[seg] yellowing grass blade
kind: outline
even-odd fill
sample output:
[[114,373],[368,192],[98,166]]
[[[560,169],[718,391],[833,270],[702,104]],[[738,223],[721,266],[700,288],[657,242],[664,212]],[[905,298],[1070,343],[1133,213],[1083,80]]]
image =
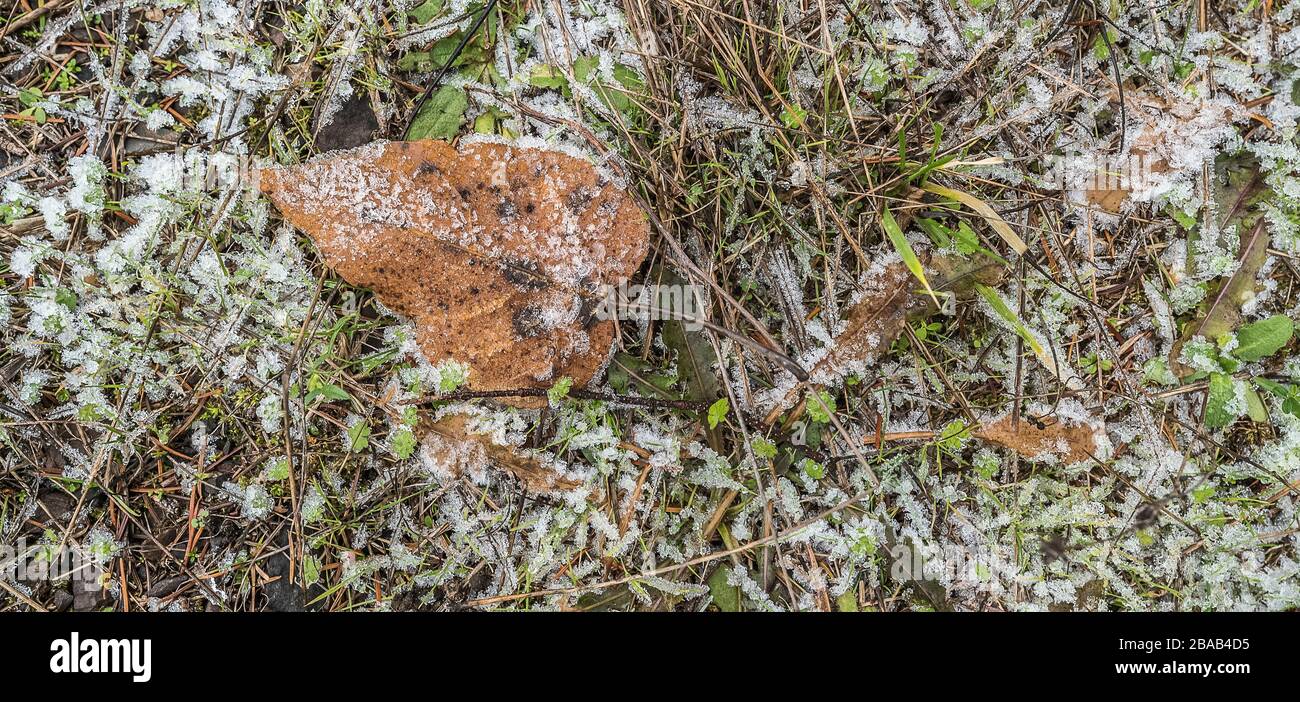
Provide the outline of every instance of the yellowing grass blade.
[[932,183],[927,183],[922,186],[924,190],[946,198],[958,201],[983,217],[1014,251],[1019,255],[1023,255],[1027,249],[1027,245],[1011,228],[1001,216],[986,203],[973,195],[969,193],[948,188]]
[[975,288],[997,315],[1009,325],[1026,343],[1043,366],[1071,389],[1078,389],[1082,387],[1072,370],[1064,370],[1058,367],[1051,353],[1040,344],[1037,339],[1020,318],[1006,303],[996,290],[976,282]]
[[936,167],[940,170],[953,170],[959,167],[968,166],[977,166],[1000,165],[1006,162],[1004,158],[993,156],[975,160],[955,160],[947,162]]
[[921,284],[924,290],[932,299],[937,307],[942,307],[935,293],[929,284],[920,261],[886,205],[882,213],[882,225],[895,249],[902,259],[905,265]]

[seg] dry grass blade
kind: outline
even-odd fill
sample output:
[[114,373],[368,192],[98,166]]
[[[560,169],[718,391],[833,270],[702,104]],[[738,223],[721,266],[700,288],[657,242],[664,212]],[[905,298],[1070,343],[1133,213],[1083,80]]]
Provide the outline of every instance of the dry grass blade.
[[949,188],[932,183],[927,183],[922,187],[927,191],[945,198],[960,202],[979,214],[1017,255],[1023,255],[1027,250],[1027,245],[995,210],[981,199],[967,192]]

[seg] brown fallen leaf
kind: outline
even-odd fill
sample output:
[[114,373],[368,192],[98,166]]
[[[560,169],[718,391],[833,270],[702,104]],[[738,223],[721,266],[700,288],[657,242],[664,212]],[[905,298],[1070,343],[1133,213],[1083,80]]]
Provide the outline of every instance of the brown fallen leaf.
[[[1132,192],[1132,188],[1122,185],[1116,184],[1116,186],[1085,190],[1085,194],[1090,203],[1102,209],[1112,213],[1119,213],[1124,203]],[[1145,154],[1135,156],[1142,162],[1146,163],[1145,168],[1149,169],[1148,173],[1159,174],[1169,172],[1169,166],[1162,158],[1148,162]]]
[[[454,359],[470,366],[469,386],[479,391],[548,387],[561,376],[572,377],[577,388],[585,385],[604,368],[614,341],[614,321],[595,318],[603,291],[634,274],[648,250],[649,227],[645,216],[628,195],[587,162],[561,152],[482,141],[455,148],[439,140],[378,142],[292,166],[260,170],[259,185],[290,223],[310,234],[328,264],[351,284],[371,288],[382,303],[415,322],[418,345],[431,363]],[[519,406],[540,406],[544,397],[505,400]]]
[[[844,329],[836,336],[830,349],[809,371],[810,383],[796,385],[784,393],[765,418],[765,423],[772,424],[782,411],[792,405],[800,391],[809,384],[829,385],[850,372],[866,372],[904,331],[910,320],[936,311],[932,299],[919,290],[920,284],[901,260],[883,265],[876,264],[864,275],[860,291],[846,312]],[[1005,269],[997,262],[981,255],[968,259],[953,256],[931,255],[927,252],[919,254],[923,266],[930,272],[934,289],[964,297],[972,290],[975,282],[992,285],[999,281]]]
[[909,310],[915,305],[923,308],[926,302],[913,293],[918,284],[901,261],[883,267],[876,276],[863,286],[860,295],[847,311],[845,329],[837,336],[831,350],[810,370],[810,377],[816,381],[838,368],[872,361],[902,333],[907,321]]
[[1104,437],[1104,430],[1094,423],[1068,423],[1064,421],[1056,421],[1052,425],[1041,426],[1026,417],[1021,417],[1018,425],[1013,426],[1012,415],[1009,413],[972,431],[973,436],[1009,449],[1028,459],[1039,459],[1051,456],[1059,457],[1064,465],[1090,460],[1089,453],[1101,459],[1103,451],[1098,442],[1099,434]]
[[578,487],[581,483],[566,478],[533,455],[511,446],[496,443],[489,434],[474,433],[469,426],[473,416],[465,414],[449,414],[437,420],[421,422],[417,428],[421,436],[420,450],[423,461],[445,479],[453,480],[468,472],[472,477],[481,480],[489,466],[493,464],[504,469],[521,481],[529,491],[541,493],[569,490]]
[[1168,173],[1170,169],[1168,162],[1163,158],[1153,155],[1156,148],[1156,136],[1150,132],[1143,132],[1138,137],[1131,149],[1129,158],[1122,168],[1093,174],[1094,184],[1100,186],[1084,191],[1088,202],[1111,213],[1119,213],[1124,203],[1132,193],[1135,185],[1141,184],[1152,175]]
[[[918,292],[919,284],[902,262],[894,262],[870,273],[859,295],[847,311],[845,328],[836,338],[833,347],[813,368],[810,375],[814,380],[836,370],[868,363],[885,351],[903,333],[909,318],[937,311],[931,298]],[[970,291],[974,282],[993,284],[1001,277],[1002,269],[996,262],[983,257],[967,260],[949,256],[932,256],[922,253],[921,260],[925,268],[932,273],[934,289],[943,292],[952,292],[960,297]]]

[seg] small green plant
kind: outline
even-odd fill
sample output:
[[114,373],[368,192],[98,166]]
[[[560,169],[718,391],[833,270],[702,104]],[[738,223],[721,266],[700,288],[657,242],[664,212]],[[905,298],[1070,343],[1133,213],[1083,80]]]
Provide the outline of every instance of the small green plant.
[[927,234],[933,243],[941,249],[955,248],[960,254],[968,256],[981,251],[987,255],[992,255],[981,246],[978,236],[970,226],[964,221],[959,221],[956,228],[948,227],[932,217],[920,217],[915,221]]
[[819,462],[806,458],[800,462],[799,467],[801,471],[809,477],[815,480],[822,480],[825,476],[825,466]]
[[950,452],[958,451],[964,442],[970,437],[973,428],[960,418],[950,422],[940,431],[935,443],[941,449]]
[[1095,352],[1085,356],[1080,359],[1080,365],[1085,372],[1090,375],[1095,375],[1099,372],[1109,372],[1113,367],[1113,363],[1110,359],[1102,358]]
[[720,398],[711,405],[708,410],[707,420],[710,428],[716,428],[718,424],[726,418],[730,408],[729,402],[727,398]]
[[47,120],[47,116],[45,110],[38,104],[44,100],[44,94],[40,89],[32,87],[21,90],[18,95],[19,101],[25,107],[18,114],[30,117],[38,124],[44,124]]
[[347,391],[336,385],[324,382],[318,374],[313,374],[309,377],[307,386],[308,392],[304,399],[305,404],[310,405],[318,400],[333,401],[349,401],[353,398]]
[[410,458],[413,454],[416,447],[416,440],[413,432],[408,428],[404,427],[395,431],[390,438],[390,447],[394,455],[399,459],[404,460]]
[[423,105],[411,124],[408,135],[409,140],[427,139],[450,139],[458,133],[468,106],[468,99],[463,89],[455,86],[443,85]]
[[47,68],[43,73],[46,85],[53,84],[59,92],[71,90],[76,81],[76,77],[79,67],[75,58],[70,58],[67,63],[58,69],[51,68]]
[[[1289,343],[1294,333],[1294,323],[1284,315],[1277,315],[1244,326],[1233,335],[1225,335],[1213,345],[1203,344],[1196,346],[1200,371],[1190,376],[1188,380],[1199,380],[1208,377],[1204,422],[1207,428],[1214,429],[1225,427],[1244,414],[1259,422],[1267,421],[1267,411],[1255,390],[1231,375],[1239,370],[1243,362],[1255,362],[1271,356]],[[1300,410],[1300,403],[1295,402],[1295,388],[1269,379],[1256,377],[1253,381],[1256,387],[1271,393],[1283,400],[1283,410],[1295,414],[1294,410]]]
[[31,209],[19,202],[0,203],[0,223],[6,225],[10,225],[31,213]]
[[367,421],[361,420],[347,429],[348,445],[349,451],[356,453],[363,451],[368,447],[371,429]]
[[781,119],[783,123],[787,128],[792,129],[802,128],[806,122],[808,114],[806,110],[796,104],[791,104],[784,108],[781,114]]
[[568,397],[573,384],[573,378],[567,376],[563,376],[556,381],[547,391],[548,402],[553,406],[559,405],[564,399]]
[[924,342],[928,340],[939,333],[943,330],[943,323],[937,321],[933,322],[923,322],[914,327],[913,332],[918,340]]
[[811,396],[807,404],[807,409],[809,416],[814,423],[826,424],[830,422],[832,416],[836,410],[836,400],[834,396],[824,390],[816,390],[815,396]]

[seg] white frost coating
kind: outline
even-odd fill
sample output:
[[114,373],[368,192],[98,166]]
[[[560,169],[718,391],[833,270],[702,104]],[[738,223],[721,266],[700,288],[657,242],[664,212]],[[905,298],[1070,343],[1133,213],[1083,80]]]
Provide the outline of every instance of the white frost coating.
[[[859,125],[876,123],[879,105],[902,99],[943,100],[950,88],[974,82],[988,89],[986,102],[959,89],[942,142],[975,145],[1005,162],[963,172],[1033,189],[1039,155],[1076,152],[1084,161],[1135,153],[1146,132],[1158,133],[1150,148],[1173,164],[1126,204],[1128,219],[1065,210],[1065,246],[1049,252],[1089,277],[1126,276],[1128,298],[1095,330],[1086,306],[1061,301],[1036,271],[1026,270],[1027,321],[1069,361],[1096,353],[1126,371],[1165,354],[1217,275],[1233,270],[1237,232],[1219,230],[1198,183],[1202,166],[1239,149],[1258,159],[1274,198],[1261,209],[1275,250],[1300,252],[1300,154],[1292,143],[1300,111],[1290,96],[1300,40],[1300,2],[1273,2],[1269,24],[1228,7],[1204,34],[1182,13],[1150,12],[1145,3],[1118,3],[1113,19],[1132,33],[1114,46],[1126,88],[1128,124],[1118,125],[1117,95],[1105,93],[1112,67],[1068,31],[1045,48],[1044,28],[1060,23],[1063,7],[1029,9],[1020,23],[1005,20],[1017,3],[910,1],[857,10],[871,41],[837,3],[825,7],[834,63],[812,50],[795,52],[786,99],[811,110],[839,65]],[[1148,583],[1178,583],[1180,609],[1279,609],[1300,607],[1295,498],[1284,487],[1300,478],[1300,422],[1264,393],[1275,434],[1242,421],[1227,433],[1241,461],[1201,445],[1194,430],[1203,393],[1187,387],[1173,395],[1103,372],[1109,392],[1059,395],[1062,385],[1034,362],[1016,363],[1014,334],[993,330],[1003,342],[973,349],[968,337],[939,339],[933,350],[958,388],[1012,393],[1018,364],[1026,396],[1067,422],[1106,418],[1108,471],[1021,464],[1015,477],[1003,451],[963,448],[959,460],[929,443],[922,451],[894,443],[869,459],[881,482],[879,493],[855,460],[837,463],[833,479],[779,478],[766,502],[746,494],[724,516],[733,539],[762,538],[762,518],[817,514],[869,488],[891,511],[847,510],[795,533],[774,564],[796,586],[791,608],[815,609],[847,592],[873,599],[888,557],[885,528],[917,543],[924,555],[972,567],[941,571],[936,579],[958,608],[980,602],[1012,609],[1169,609],[1174,597],[1152,595]],[[172,155],[119,158],[108,180],[131,226],[110,216],[89,157],[74,169],[53,152],[12,177],[3,197],[26,220],[4,250],[0,343],[19,365],[0,405],[6,442],[40,442],[27,413],[84,430],[86,444],[53,446],[68,476],[84,479],[97,461],[150,462],[149,442],[173,429],[133,406],[182,406],[200,395],[231,418],[202,415],[168,445],[212,465],[238,430],[286,432],[294,442],[335,435],[327,417],[348,403],[305,409],[278,392],[310,383],[308,362],[336,352],[314,332],[329,329],[359,300],[329,286],[307,319],[317,280],[294,232],[268,226],[267,210],[236,200],[219,210],[228,189],[191,185]],[[448,591],[467,599],[607,580],[609,558],[631,575],[703,556],[719,547],[700,534],[719,502],[702,486],[747,482],[752,466],[682,449],[698,421],[668,424],[665,411],[569,401],[547,415],[490,411],[481,421],[516,445],[527,435],[561,452],[588,485],[570,494],[520,500],[512,484],[486,468],[481,490],[472,478],[436,487],[418,458],[401,465],[377,441],[347,462],[375,517],[338,541],[339,552],[311,549],[329,584],[342,576],[361,607],[386,608],[411,595],[435,606]],[[838,240],[802,206],[810,188],[822,188],[838,204],[835,172],[853,168],[840,145],[809,145],[668,52],[668,35],[632,37],[614,3],[543,3],[491,52],[505,85],[449,81],[468,90],[471,119],[495,107],[499,128],[615,169],[622,136],[594,89],[539,89],[528,82],[533,68],[548,63],[567,77],[580,57],[606,82],[620,65],[657,80],[670,106],[650,104],[682,130],[685,150],[713,147],[728,178],[777,193],[790,228],[729,259],[728,277],[756,296],[742,304],[779,329],[778,295],[820,314],[806,325],[805,367],[813,367],[843,330],[837,313],[858,292],[851,251],[801,251]],[[95,62],[76,97],[39,103],[73,131],[142,124],[200,142],[236,134],[219,146],[238,155],[253,141],[239,133],[284,95],[293,114],[327,107],[288,77],[313,39],[327,37],[316,57],[321,79],[348,69],[340,12],[362,6],[309,0],[280,48],[268,48],[244,4],[162,2],[134,8],[147,46]],[[912,353],[894,353],[859,367],[839,363],[827,380],[863,370],[886,380],[880,389],[850,391],[840,414],[856,446],[873,446],[874,434],[858,413],[881,411],[885,431],[927,430],[954,404]],[[401,324],[381,315],[386,332],[358,335],[371,377],[388,406],[463,382],[463,369],[423,365]],[[302,518],[316,534],[351,504],[353,475],[323,461],[303,487]],[[230,490],[202,490],[224,519],[284,506],[259,458],[250,458]],[[728,341],[720,359],[738,399],[774,380],[782,393],[796,384]],[[1246,317],[1297,313],[1284,257],[1267,265]],[[415,47],[473,21],[463,0],[424,27],[399,28],[404,0],[393,6],[391,41]],[[52,11],[42,37],[12,36],[18,73],[27,71],[81,20]],[[824,40],[818,3],[778,0],[783,20],[816,48]],[[238,550],[202,564],[219,595],[238,592]],[[1153,433],[1135,415],[1129,389],[1164,407],[1170,421]],[[403,504],[379,510],[393,488],[429,499],[430,530]],[[743,567],[730,578],[751,609],[776,605]],[[721,213],[721,240],[751,235],[747,202]],[[675,577],[639,580],[638,602],[689,590]],[[0,542],[41,513],[29,496],[4,520]],[[791,264],[779,272],[742,255],[790,244]],[[162,456],[186,496],[198,483],[193,461]],[[1184,351],[1192,365],[1215,372],[1209,340],[1192,340]],[[1279,353],[1262,368],[1294,385],[1300,363]],[[1153,523],[1134,523],[1146,501],[1124,482],[1133,482],[1164,509]],[[1199,230],[1192,246],[1166,210],[1192,215]],[[157,105],[209,118],[192,132]],[[111,553],[115,547],[89,524],[82,546]],[[1000,210],[1017,206],[1022,192],[1012,188],[990,202]],[[771,156],[779,131],[797,147],[777,160]],[[537,597],[528,606],[573,607],[574,599]],[[405,426],[374,404],[373,426]],[[1098,334],[1110,333],[1125,350],[1112,360]],[[104,242],[87,237],[94,212],[103,219]],[[985,196],[985,183],[944,172],[949,177]],[[184,511],[166,499],[158,507],[183,524]],[[825,261],[844,263],[823,287]],[[785,329],[777,337],[787,353],[799,353]],[[14,466],[15,452],[0,451],[1,472]],[[1236,385],[1230,409],[1241,411],[1244,385]],[[88,5],[85,12],[104,16],[114,2]],[[566,319],[570,307],[557,304],[546,314]],[[154,5],[168,13],[162,22],[146,19]],[[666,353],[658,339],[647,339],[650,355]],[[809,568],[805,543],[825,568]],[[184,69],[169,79],[164,60]],[[1116,154],[1117,126],[1128,149]],[[373,604],[375,579],[386,588]]]

